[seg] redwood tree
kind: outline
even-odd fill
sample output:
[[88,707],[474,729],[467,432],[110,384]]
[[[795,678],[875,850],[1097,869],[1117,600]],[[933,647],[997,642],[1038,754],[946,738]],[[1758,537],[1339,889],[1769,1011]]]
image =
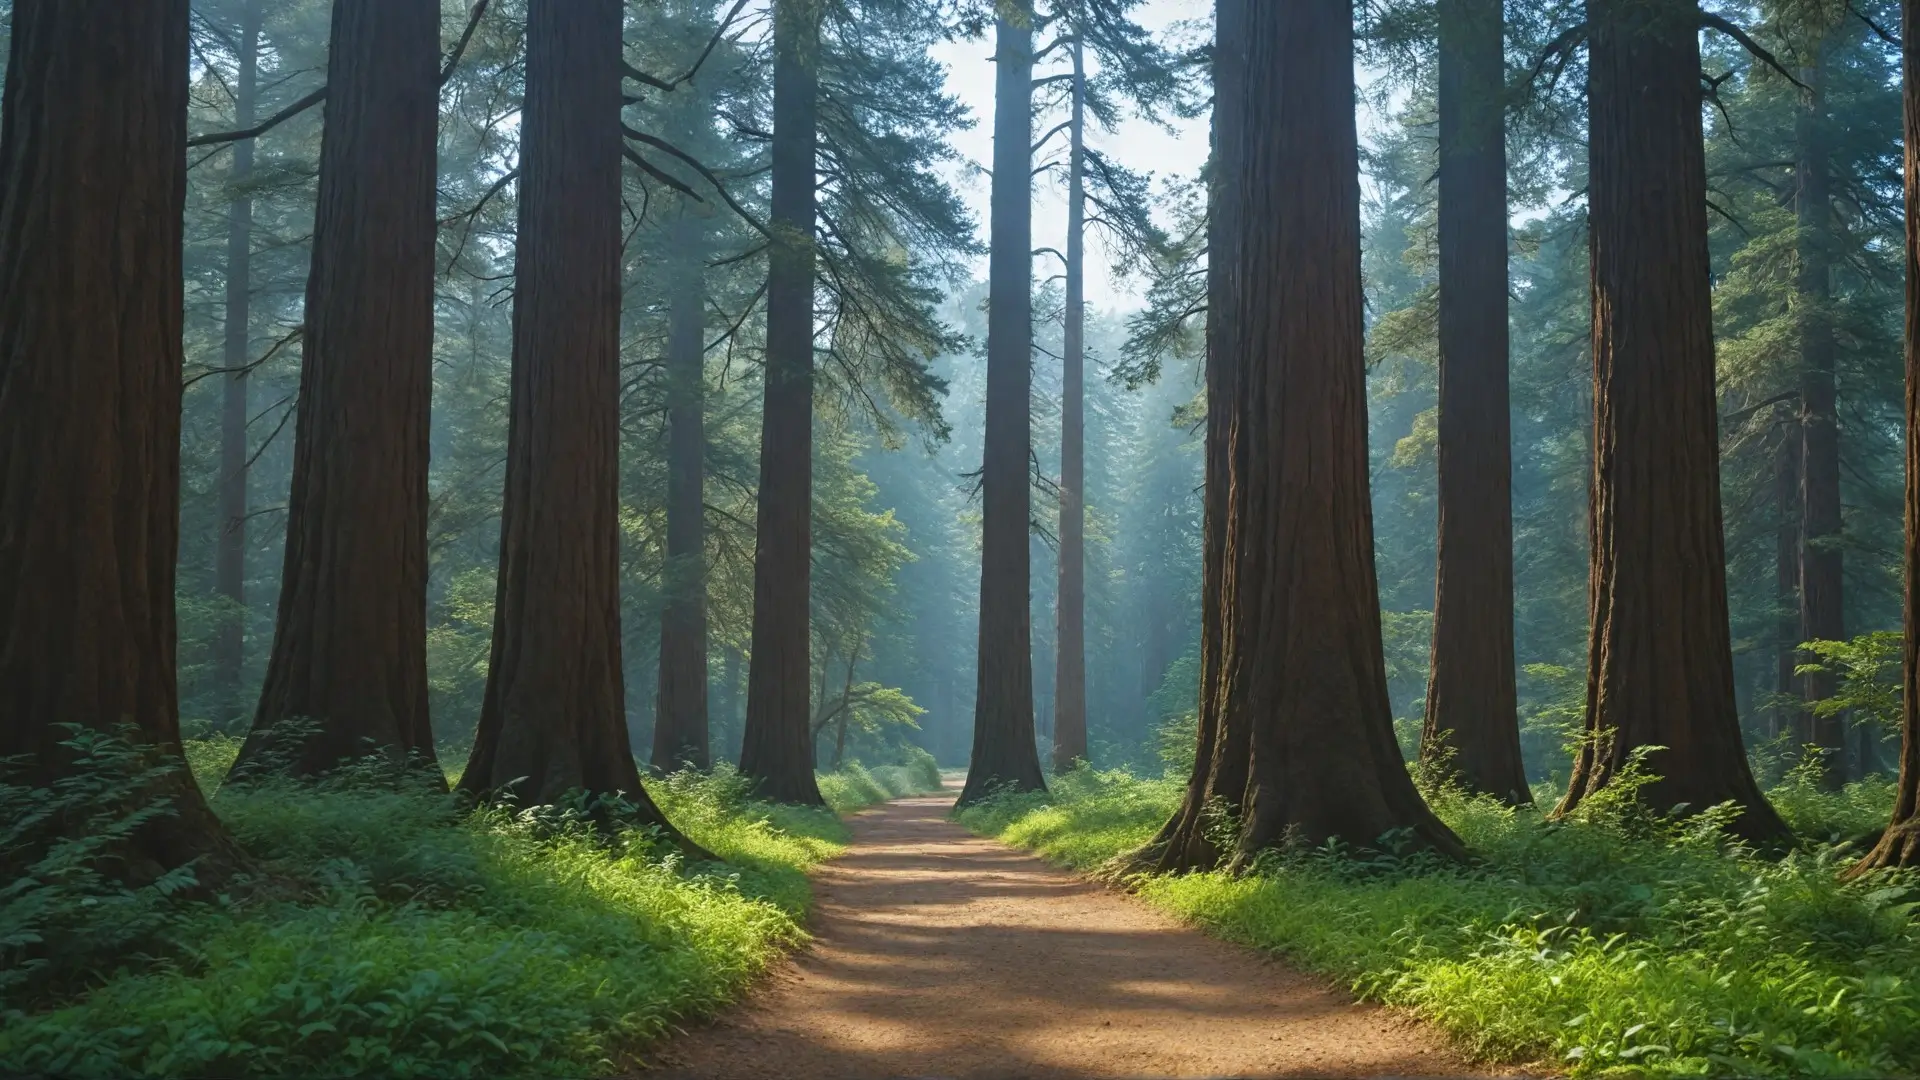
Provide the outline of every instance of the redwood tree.
[[462,791],[482,796],[509,792],[521,804],[547,804],[575,792],[593,799],[618,794],[633,802],[637,819],[663,828],[684,847],[641,785],[626,726],[620,626],[618,451],[621,204],[622,7],[619,0],[533,0],[528,4],[508,448],[494,624],[486,689],[472,753],[460,783]]
[[777,0],[774,10],[775,39],[770,250],[767,293],[765,384],[756,531],[754,607],[746,715],[740,766],[764,796],[782,802],[823,805],[815,778],[811,707],[810,612],[815,253],[817,113],[820,10],[816,0]]
[[1208,189],[1205,369],[1207,411],[1204,468],[1201,609],[1201,666],[1195,765],[1180,809],[1136,860],[1141,867],[1159,870],[1190,869],[1214,865],[1220,856],[1209,833],[1211,807],[1236,813],[1244,797],[1248,762],[1245,724],[1226,725],[1227,620],[1236,608],[1227,559],[1240,525],[1229,498],[1238,445],[1234,437],[1239,381],[1234,330],[1239,288],[1238,250],[1244,153],[1242,120],[1247,90],[1246,18],[1248,0],[1217,0],[1212,65],[1212,145],[1208,171]]
[[705,226],[690,210],[684,210],[671,229],[671,250],[666,370],[669,441],[668,456],[666,601],[662,616],[659,677],[651,765],[666,772],[686,766],[704,770],[710,766],[709,742],[704,501]]
[[[1195,795],[1218,794],[1235,819],[1237,860],[1284,842],[1373,845],[1390,831],[1447,854],[1461,854],[1460,843],[1420,800],[1393,734],[1382,647],[1368,474],[1357,136],[1354,107],[1352,6],[1350,0],[1313,0],[1274,5],[1255,0],[1237,14],[1246,46],[1237,156],[1230,351],[1211,362],[1232,371],[1230,393],[1210,386],[1209,407],[1222,409],[1225,473],[1209,472],[1210,489],[1225,479],[1225,497],[1209,492],[1208,543],[1223,573],[1208,572],[1208,615],[1202,708],[1203,730],[1194,786],[1152,860],[1167,869],[1205,868],[1218,858],[1207,838],[1209,807]],[[1246,779],[1237,798],[1231,786],[1236,771]]]
[[60,781],[72,768],[66,725],[126,733],[174,771],[152,788],[127,792],[131,803],[167,799],[173,812],[149,821],[122,850],[121,873],[136,881],[197,860],[202,882],[233,866],[237,856],[180,755],[175,662],[183,289],[182,259],[189,9],[188,0],[17,0],[12,9],[10,52],[0,127],[0,364],[0,758],[22,758],[25,768],[9,780],[41,787]]
[[1085,625],[1085,391],[1084,387],[1085,333],[1085,70],[1083,41],[1076,39],[1071,47],[1073,63],[1071,95],[1068,212],[1066,255],[1062,394],[1061,471],[1059,486],[1058,566],[1053,767],[1062,772],[1087,757]]
[[[1799,641],[1841,640],[1845,637],[1839,437],[1835,379],[1837,340],[1831,320],[1831,166],[1826,144],[1826,109],[1822,91],[1825,41],[1815,40],[1799,77],[1806,86],[1796,127],[1797,278],[1794,298],[1799,311],[1800,408]],[[1843,786],[1846,776],[1846,715],[1815,716],[1812,706],[1836,692],[1836,677],[1822,666],[1803,677],[1811,741],[1825,752],[1821,762],[1822,783],[1831,791]]]
[[1903,89],[1906,228],[1905,416],[1906,424],[1904,543],[1904,619],[1902,745],[1896,800],[1891,823],[1874,848],[1847,873],[1853,877],[1882,868],[1920,866],[1920,86],[1915,79],[1920,62],[1920,0],[1902,0],[1902,62],[1906,77]]
[[[212,648],[215,686],[229,717],[242,711],[240,683],[245,650],[245,586],[248,484],[247,422],[251,273],[253,140],[244,138],[235,144],[228,181],[235,191],[230,205],[225,288],[223,362],[226,369],[223,380],[217,514],[220,531],[216,540],[215,590],[229,608],[213,639]],[[255,126],[261,10],[258,0],[249,0],[242,6],[234,90],[235,128],[245,130]]]
[[1030,613],[1031,433],[1031,137],[1034,10],[1031,0],[1010,0],[999,5],[996,27],[996,82],[991,203],[987,375],[982,492],[982,555],[976,707],[971,765],[959,803],[968,804],[1008,785],[1021,792],[1045,788],[1035,742]]
[[1737,829],[1754,840],[1779,836],[1787,830],[1751,778],[1735,706],[1722,528],[1698,31],[1702,17],[1696,0],[1590,0],[1590,183],[1595,433],[1591,489],[1590,650],[1587,698],[1587,730],[1560,813],[1568,812],[1615,777],[1638,751],[1655,777],[1639,794],[1661,811],[1684,804],[1696,811],[1730,800],[1741,808]]
[[1439,255],[1438,533],[1433,640],[1421,754],[1468,790],[1519,804],[1531,803],[1518,735],[1513,616],[1513,560],[1508,362],[1508,255],[1504,105],[1504,25],[1501,0],[1443,0],[1439,12]]
[[416,757],[438,783],[429,721],[426,667],[427,491],[434,318],[436,152],[439,93],[439,5],[436,0],[338,0],[333,4],[326,105],[285,556],[275,637],[255,724],[234,766],[237,773],[269,767],[309,776],[373,751]]

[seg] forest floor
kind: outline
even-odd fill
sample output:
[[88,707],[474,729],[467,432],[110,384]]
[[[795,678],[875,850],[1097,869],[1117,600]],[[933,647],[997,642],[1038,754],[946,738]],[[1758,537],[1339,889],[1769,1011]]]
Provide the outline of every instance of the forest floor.
[[1436,1033],[1250,950],[1215,940],[1145,905],[963,828],[948,819],[955,791],[898,800],[851,818],[852,847],[816,872],[815,942],[741,1005],[650,1053],[649,1080],[780,1076],[792,1080],[907,1080],[911,1078],[1316,1077],[1477,1075]]

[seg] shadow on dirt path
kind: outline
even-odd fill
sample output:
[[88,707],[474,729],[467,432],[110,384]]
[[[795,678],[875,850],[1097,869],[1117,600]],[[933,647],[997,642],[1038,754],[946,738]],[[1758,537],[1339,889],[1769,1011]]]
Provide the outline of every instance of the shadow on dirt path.
[[911,1078],[1322,1077],[1476,1075],[1431,1032],[1377,1008],[1358,1005],[1326,985],[1254,953],[1204,936],[1139,903],[962,829],[946,819],[955,793],[900,800],[852,818],[853,847],[817,874],[816,942],[740,1006],[658,1049],[647,1080],[778,1078],[794,1080],[907,1080]]

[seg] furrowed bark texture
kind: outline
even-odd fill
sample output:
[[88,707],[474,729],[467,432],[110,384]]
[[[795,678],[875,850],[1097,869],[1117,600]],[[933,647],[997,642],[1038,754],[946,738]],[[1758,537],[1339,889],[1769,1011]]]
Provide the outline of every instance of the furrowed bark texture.
[[[236,192],[230,205],[225,289],[222,398],[217,516],[220,530],[215,547],[215,591],[228,605],[212,644],[215,689],[227,720],[245,712],[240,686],[245,653],[246,607],[245,587],[248,487],[247,424],[251,262],[253,140],[239,140],[234,147],[229,182]],[[242,8],[237,75],[234,88],[236,129],[253,127],[257,93],[260,4],[250,0]]]
[[[1825,142],[1827,121],[1822,93],[1823,67],[1819,45],[1812,64],[1801,69],[1800,79],[1812,88],[1801,108],[1796,134],[1799,160],[1797,164],[1798,270],[1795,301],[1800,308],[1801,497],[1800,600],[1799,641],[1842,640],[1845,636],[1839,438],[1835,378],[1837,344],[1831,321],[1831,177]],[[1845,715],[1814,716],[1810,706],[1835,694],[1837,677],[1823,670],[1802,677],[1812,743],[1822,748],[1821,785],[1837,791],[1847,779]]]
[[618,488],[618,447],[621,200],[621,5],[618,0],[531,0],[528,10],[509,437],[498,590],[487,687],[474,745],[460,788],[477,796],[510,794],[522,804],[548,804],[574,791],[594,798],[619,793],[632,802],[639,820],[659,826],[683,849],[696,850],[672,829],[641,786],[626,727],[620,627]]
[[1770,712],[1771,735],[1790,735],[1796,747],[1806,745],[1812,738],[1806,710],[1798,703],[1799,607],[1801,503],[1799,479],[1802,455],[1798,416],[1783,422],[1775,459],[1776,551],[1776,597],[1774,705]]
[[[1244,16],[1245,84],[1240,130],[1237,268],[1232,324],[1235,393],[1209,400],[1228,409],[1226,515],[1234,524],[1221,546],[1226,579],[1218,608],[1220,657],[1207,663],[1202,716],[1214,742],[1211,771],[1221,771],[1221,751],[1245,753],[1234,858],[1241,863],[1268,847],[1333,839],[1368,848],[1390,832],[1451,856],[1464,853],[1458,841],[1420,800],[1393,734],[1383,658],[1367,466],[1363,307],[1360,271],[1358,152],[1354,110],[1352,8],[1342,0],[1247,5]],[[1169,852],[1207,851],[1205,837],[1174,836]],[[1183,823],[1205,830],[1209,816],[1206,806],[1182,808]],[[1207,786],[1232,807],[1216,775]],[[1191,866],[1162,856],[1171,869]]]
[[426,616],[429,420],[433,355],[440,7],[436,0],[337,0],[332,10],[327,97],[283,575],[274,641],[255,724],[234,765],[237,775],[263,769],[313,776],[373,752],[413,758],[438,782],[428,710]]
[[703,770],[711,766],[709,743],[704,491],[705,228],[698,218],[685,211],[673,230],[676,256],[671,263],[667,368],[669,446],[667,566],[667,600],[662,617],[659,681],[651,764],[663,773],[687,766]]
[[1236,814],[1245,792],[1247,759],[1245,725],[1229,728],[1223,723],[1232,682],[1226,679],[1227,618],[1236,609],[1227,552],[1234,549],[1240,521],[1231,510],[1230,486],[1237,471],[1237,429],[1233,422],[1240,387],[1234,331],[1239,282],[1238,250],[1243,150],[1241,125],[1247,87],[1245,32],[1248,0],[1217,0],[1213,70],[1214,96],[1209,180],[1206,354],[1206,419],[1200,693],[1195,764],[1181,807],[1149,845],[1131,857],[1131,867],[1159,872],[1209,868],[1221,859],[1209,831],[1213,807]]
[[1646,763],[1658,779],[1640,791],[1647,804],[1663,811],[1684,803],[1695,812],[1729,800],[1743,809],[1735,827],[1752,840],[1779,837],[1786,828],[1757,788],[1745,758],[1735,704],[1722,529],[1698,41],[1699,9],[1691,0],[1591,0],[1590,21],[1590,204],[1594,322],[1595,465],[1592,479],[1588,733],[1559,812],[1566,813],[1610,781],[1640,748],[1659,746]]
[[766,797],[780,802],[823,805],[815,778],[811,707],[810,595],[814,315],[818,64],[820,12],[815,0],[778,0],[775,7],[774,137],[772,151],[772,229],[767,296],[767,346],[756,535],[754,611],[745,726],[740,767]]
[[1532,803],[1519,742],[1516,696],[1513,613],[1506,166],[1504,119],[1504,34],[1501,0],[1444,0],[1440,8],[1439,91],[1439,258],[1438,535],[1433,642],[1421,753],[1468,790],[1518,804]]
[[1074,77],[1070,124],[1070,162],[1066,263],[1060,496],[1053,768],[1062,772],[1088,756],[1086,704],[1085,623],[1085,559],[1084,220],[1084,56],[1082,43],[1073,44]]
[[[175,662],[183,289],[182,262],[189,4],[182,0],[127,5],[109,0],[19,0],[15,3],[0,132],[0,756],[25,758],[11,782],[44,787],[71,773],[67,724],[99,731],[123,730],[175,771],[152,789],[128,791],[130,804],[166,799],[174,812],[149,822],[122,851],[118,873],[137,882],[194,861],[203,885],[238,864],[239,855],[203,798],[180,753]],[[7,857],[0,872],[21,870]]]
[[1025,792],[1045,788],[1035,742],[1030,613],[1031,433],[1031,152],[1033,4],[1027,0],[1004,3],[996,27],[996,82],[991,220],[987,382],[983,474],[982,564],[976,709],[971,765],[959,804],[967,805],[1004,786]]
[[1883,868],[1920,866],[1920,84],[1915,77],[1920,71],[1920,0],[1902,0],[1902,60],[1906,78],[1903,90],[1906,229],[1905,417],[1906,426],[1904,538],[1904,620],[1902,738],[1895,807],[1889,827],[1869,854],[1847,872],[1851,878]]

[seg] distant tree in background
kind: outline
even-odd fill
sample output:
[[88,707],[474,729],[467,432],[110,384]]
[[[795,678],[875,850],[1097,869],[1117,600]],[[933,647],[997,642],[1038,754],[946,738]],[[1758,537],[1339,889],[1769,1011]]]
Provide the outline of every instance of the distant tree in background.
[[674,254],[663,268],[669,276],[669,305],[666,371],[669,437],[668,454],[666,605],[662,614],[659,687],[651,762],[656,770],[670,771],[683,765],[705,770],[711,766],[708,707],[708,626],[706,593],[705,474],[705,358],[707,222],[694,208],[685,205],[668,230]]
[[1431,659],[1421,753],[1467,789],[1519,804],[1532,802],[1519,742],[1514,651],[1510,425],[1508,383],[1508,222],[1503,23],[1501,0],[1444,0],[1439,6],[1438,406],[1437,433],[1438,542]]
[[1004,788],[1028,792],[1046,787],[1035,744],[1030,596],[1031,451],[1032,252],[1031,152],[1035,12],[1030,0],[1001,4],[994,30],[996,67],[984,452],[982,468],[982,533],[977,684],[972,759],[960,803],[966,805]]
[[[214,689],[226,718],[241,715],[253,702],[245,700],[241,687],[246,641],[246,565],[248,513],[248,421],[253,222],[253,140],[243,138],[235,143],[229,181],[234,188],[229,213],[224,288],[222,397],[220,427],[218,494],[219,535],[216,542],[215,591],[229,605],[216,632],[213,644]],[[257,106],[261,25],[260,0],[242,0],[237,37],[236,73],[233,90],[235,129],[253,128]]]
[[771,209],[767,295],[767,343],[755,561],[754,624],[741,769],[767,798],[814,806],[823,802],[815,780],[809,689],[811,685],[810,608],[814,355],[817,108],[821,10],[817,0],[777,0],[773,8],[774,66]]

